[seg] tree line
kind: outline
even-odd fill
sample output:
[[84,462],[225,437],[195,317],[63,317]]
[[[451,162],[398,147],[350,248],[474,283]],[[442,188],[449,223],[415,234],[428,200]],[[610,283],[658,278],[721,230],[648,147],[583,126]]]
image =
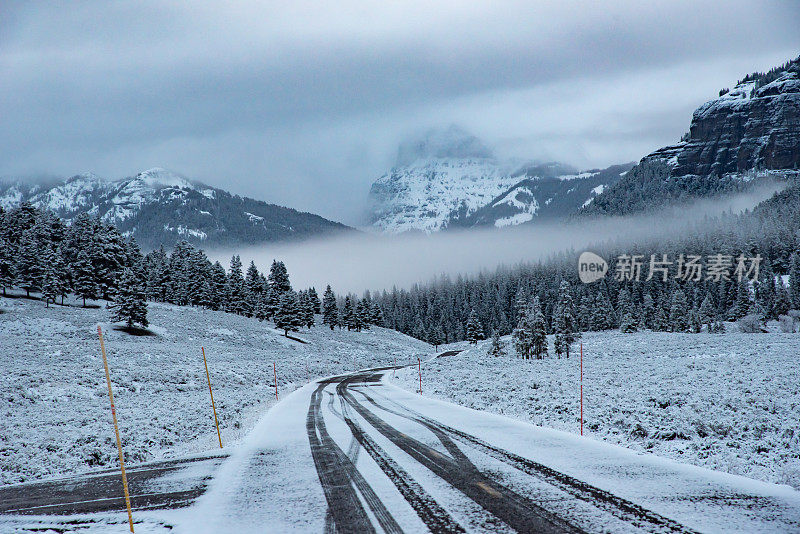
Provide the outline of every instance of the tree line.
[[63,304],[71,294],[85,307],[88,300],[102,299],[110,302],[109,307],[114,313],[111,320],[125,322],[128,327],[147,326],[147,300],[186,306],[196,306],[271,321],[288,336],[289,332],[314,326],[316,314],[321,314],[323,324],[333,329],[337,327],[357,331],[369,329],[370,325],[383,325],[382,309],[370,298],[369,291],[360,299],[353,295],[337,296],[328,284],[321,300],[314,287],[295,291],[292,287],[285,264],[281,261],[273,261],[268,274],[260,273],[253,261],[244,272],[239,255],[233,255],[228,271],[217,261],[212,263],[203,251],[184,241],[178,242],[169,254],[162,247],[143,255],[135,239],[122,235],[116,227],[83,213],[69,225],[50,211],[37,208],[27,202],[14,209],[0,211],[0,287],[5,295],[9,288],[23,289],[28,297],[38,292],[46,306],[56,303]]
[[[565,251],[540,262],[509,267],[505,266],[470,277],[441,276],[428,283],[373,293],[373,298],[382,308],[386,326],[434,344],[476,340],[485,336],[516,334],[521,338],[520,353],[525,357],[540,357],[545,349],[540,340],[541,334],[558,334],[556,352],[565,355],[577,332],[617,329],[627,333],[643,329],[668,332],[722,332],[726,321],[744,321],[741,328],[762,329],[767,321],[780,320],[793,330],[800,306],[800,188],[794,185],[750,211],[704,219],[673,239],[627,245],[612,242],[590,248],[609,260],[609,275],[594,284],[583,284],[578,280],[577,251]],[[660,276],[640,281],[618,280],[613,276],[619,255],[667,255],[673,258],[689,253],[705,257],[716,254],[753,257],[760,253],[762,259],[757,280],[720,279],[682,280],[672,265],[665,282]]]

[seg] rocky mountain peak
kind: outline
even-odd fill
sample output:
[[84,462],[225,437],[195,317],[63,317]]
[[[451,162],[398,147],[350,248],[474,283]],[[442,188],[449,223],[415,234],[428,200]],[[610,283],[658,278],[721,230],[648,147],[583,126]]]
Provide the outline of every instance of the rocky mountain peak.
[[419,160],[436,159],[465,159],[469,158],[488,159],[493,157],[491,150],[478,138],[457,125],[451,125],[445,128],[431,128],[422,135],[406,140],[400,145],[396,162],[396,167],[403,167],[408,166]]

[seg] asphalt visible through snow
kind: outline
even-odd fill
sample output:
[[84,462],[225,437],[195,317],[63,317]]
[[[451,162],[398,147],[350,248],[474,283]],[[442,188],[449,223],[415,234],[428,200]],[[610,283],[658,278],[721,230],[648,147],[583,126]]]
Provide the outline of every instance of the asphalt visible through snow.
[[[83,475],[0,487],[0,514],[45,515],[69,515],[101,512],[124,511],[126,508],[119,469],[109,469]],[[126,467],[132,510],[153,510],[188,506],[204,492],[217,467],[226,458],[226,454],[213,455],[147,463]]]
[[[593,504],[598,510],[639,529],[655,532],[694,532],[679,523],[603,490],[503,449],[423,415],[380,393],[380,380],[386,369],[375,369],[320,381],[311,397],[306,425],[311,451],[328,506],[326,531],[343,533],[372,532],[403,532],[396,521],[357,468],[357,458],[347,454],[329,435],[322,413],[323,394],[329,393],[328,408],[348,426],[358,450],[363,449],[398,490],[430,532],[464,532],[468,530],[461,524],[401,466],[399,461],[375,440],[376,432],[439,479],[479,506],[487,514],[516,532],[567,533],[585,531],[560,517],[530,496],[514,490],[504,481],[476,465],[466,453],[466,449],[494,458],[579,500]],[[419,430],[434,435],[438,443],[434,446],[410,435],[407,429],[400,431],[380,413],[390,413],[418,426]]]

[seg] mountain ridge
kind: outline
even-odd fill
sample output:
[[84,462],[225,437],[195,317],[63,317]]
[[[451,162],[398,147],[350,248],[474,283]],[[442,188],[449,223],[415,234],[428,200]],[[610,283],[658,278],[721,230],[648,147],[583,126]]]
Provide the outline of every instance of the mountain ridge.
[[156,166],[126,179],[107,180],[93,173],[85,172],[58,181],[48,180],[43,183],[5,179],[0,182],[0,207],[7,209],[22,202],[30,202],[38,207],[50,209],[68,221],[84,212],[116,225],[124,235],[134,237],[145,250],[170,245],[180,240],[186,240],[196,245],[209,246],[253,245],[268,242],[298,240],[323,235],[356,230],[317,215],[232,194]]

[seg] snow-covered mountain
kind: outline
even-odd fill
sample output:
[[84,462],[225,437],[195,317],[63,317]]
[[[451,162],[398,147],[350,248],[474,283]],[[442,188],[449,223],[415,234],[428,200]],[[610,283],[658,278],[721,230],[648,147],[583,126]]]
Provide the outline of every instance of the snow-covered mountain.
[[207,186],[160,168],[153,168],[129,178],[115,181],[106,180],[91,173],[80,174],[62,181],[35,183],[20,180],[0,182],[0,207],[7,209],[25,201],[42,208],[49,208],[68,221],[84,212],[116,225],[121,231],[136,238],[144,248],[154,248],[163,244],[168,246],[181,239],[205,246],[249,244],[305,238],[330,232],[347,231],[348,227],[315,215],[231,194],[223,190]]
[[370,206],[369,223],[379,231],[392,234],[414,231],[430,233],[445,229],[492,225],[498,227],[527,223],[542,218],[560,217],[571,214],[590,201],[603,187],[613,184],[629,166],[581,173],[569,166],[559,163],[537,164],[500,160],[476,137],[456,126],[445,129],[433,129],[420,138],[407,141],[400,145],[395,167],[373,183],[369,194]]

